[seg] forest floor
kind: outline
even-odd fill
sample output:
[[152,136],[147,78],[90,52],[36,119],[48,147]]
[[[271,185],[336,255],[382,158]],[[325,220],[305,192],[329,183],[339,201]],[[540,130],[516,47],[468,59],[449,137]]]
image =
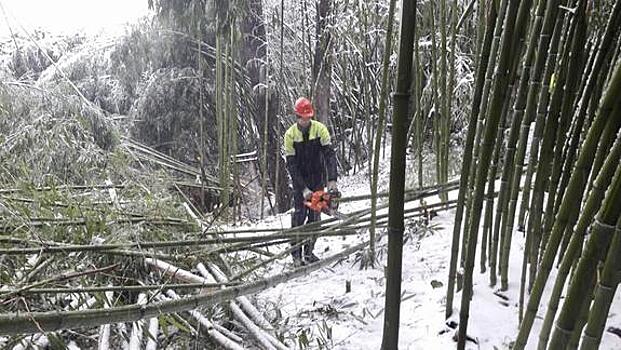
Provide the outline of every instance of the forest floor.
[[[360,255],[353,255],[343,261],[267,290],[256,296],[260,308],[277,321],[280,333],[297,349],[380,349],[382,337],[384,312],[386,250],[387,238],[383,237],[378,244],[378,263],[372,268],[360,269]],[[453,338],[457,330],[448,326],[444,316],[448,271],[455,209],[438,212],[438,216],[432,219],[426,230],[412,222],[406,223],[405,243],[403,248],[402,295],[399,344],[399,349],[454,349],[456,343]],[[474,294],[471,306],[468,335],[477,341],[467,343],[467,349],[510,349],[518,330],[518,305],[524,237],[517,230],[512,243],[509,290],[501,293],[499,286],[489,287],[489,273],[480,273],[478,250],[474,278]],[[366,239],[367,232],[362,232],[357,236],[319,238],[314,251],[320,257],[329,256]],[[370,193],[365,175],[359,174],[339,180],[344,196]],[[606,327],[621,327],[621,297],[618,292]],[[290,223],[289,214],[266,218],[258,227],[288,227]],[[621,349],[621,337],[606,331],[600,348],[604,350]],[[535,349],[545,310],[543,306],[539,311],[529,340],[528,349]],[[369,202],[344,203],[341,208],[344,213],[369,207]],[[270,273],[278,273],[292,268],[291,257],[271,267]],[[453,328],[458,323],[461,292],[455,295],[455,309],[450,321],[454,321]],[[543,300],[545,304],[556,274],[552,271]],[[387,176],[383,176],[381,188],[387,186]],[[455,198],[458,192],[452,191],[449,198]],[[440,199],[427,199],[428,204]],[[345,291],[349,283],[351,291]]]

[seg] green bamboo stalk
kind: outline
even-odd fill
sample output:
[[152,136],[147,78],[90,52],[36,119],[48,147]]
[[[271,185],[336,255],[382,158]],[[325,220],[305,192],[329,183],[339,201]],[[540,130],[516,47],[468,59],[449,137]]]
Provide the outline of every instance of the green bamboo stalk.
[[[573,166],[580,136],[585,120],[585,114],[581,111],[587,111],[580,106],[580,111],[574,117],[571,124],[568,137],[563,148],[563,154],[560,161],[555,158],[551,183],[548,191],[553,192],[552,199],[548,199],[543,230],[546,243],[552,228],[554,216],[556,215],[562,197],[567,184],[568,176],[569,172]],[[587,83],[591,77],[596,56],[597,50],[593,49],[591,53],[587,70],[585,70],[585,76],[583,76],[583,84],[580,95],[583,97],[577,105],[588,104],[588,98],[585,99],[587,93]],[[546,247],[544,242],[541,247]]]
[[[562,236],[562,240],[561,245],[559,249],[559,255],[558,262],[560,265],[561,257],[565,252],[569,243],[571,236],[571,227],[567,226],[565,232]],[[568,219],[568,222],[576,222],[578,218],[579,212],[572,212]],[[593,100],[589,108],[589,114],[594,115],[598,104]],[[592,124],[588,119],[585,124]],[[597,95],[601,97],[601,92],[597,92]],[[583,135],[580,139],[584,139],[587,135]],[[603,86],[603,82],[601,82],[600,86]],[[559,210],[557,210],[557,214],[560,209],[560,203],[559,206]],[[565,185],[566,188],[569,185]],[[569,182],[569,180],[566,181]]]
[[[504,0],[500,3],[500,8],[497,15],[500,20],[496,20],[487,67],[485,75],[485,79],[482,96],[480,102],[481,103],[473,146],[473,160],[469,169],[468,182],[468,188],[467,193],[473,193],[475,184],[475,176],[479,161],[480,155],[481,138],[483,133],[484,128],[485,118],[488,112],[489,93],[493,84],[494,72],[495,65],[500,39],[502,33],[503,19],[505,18],[508,1]],[[471,213],[473,197],[469,196],[467,200],[464,227],[464,234],[462,238],[460,266],[464,267],[465,261],[466,249],[468,237],[467,235]]]
[[486,176],[489,169],[496,134],[507,92],[507,88],[509,81],[508,71],[511,63],[511,52],[514,29],[514,24],[518,9],[519,1],[510,0],[507,9],[507,15],[504,22],[504,28],[500,48],[493,93],[487,118],[481,151],[481,155],[476,178],[473,204],[470,214],[466,262],[464,277],[464,289],[462,294],[458,341],[458,350],[463,350],[465,347],[470,305],[470,300],[472,296],[473,269],[474,265],[480,216],[485,188]]
[[[555,136],[556,131],[559,127],[559,119],[563,116],[559,115],[564,90],[572,87],[566,86],[567,78],[567,70],[573,42],[576,52],[575,44],[581,40],[574,40],[581,35],[572,35],[581,29],[580,23],[585,24],[579,19],[584,17],[584,1],[581,1],[578,7],[568,35],[562,42],[564,47],[561,62],[556,65],[555,81],[549,98],[549,89],[542,91],[538,108],[538,119],[541,119],[543,125],[543,135],[540,148],[540,156],[536,155],[539,151],[535,148],[531,149],[531,162],[538,161],[536,173],[529,210],[527,235],[531,235],[529,258],[530,267],[529,280],[529,292],[532,288],[538,267],[540,245],[542,238],[542,220],[545,186],[550,174],[553,155]],[[573,36],[573,40],[567,40]],[[574,59],[578,56],[574,55]]]
[[204,75],[203,64],[203,59],[201,51],[202,39],[202,16],[199,16],[195,30],[195,33],[197,37],[197,50],[198,52],[197,59],[199,90],[199,144],[198,148],[201,176],[201,190],[200,194],[201,198],[201,207],[206,208],[205,197],[205,180],[204,182],[206,172],[205,169],[205,149],[204,126],[204,116],[203,109],[204,105],[203,88]]
[[[262,175],[261,182],[261,196],[260,219],[263,219],[265,209],[265,200],[268,195],[267,188],[268,173],[267,168],[268,147],[269,115],[269,88],[270,84],[269,77],[269,63],[264,66],[266,71],[265,76],[265,83],[264,113],[263,128],[262,132],[263,138],[262,147],[261,164],[260,162]],[[266,45],[266,52],[265,56],[269,59],[269,45]],[[275,190],[279,187],[275,186]],[[282,50],[281,55],[282,57]]]
[[577,211],[576,202],[579,202],[591,167],[591,155],[598,143],[599,139],[608,119],[614,119],[616,123],[621,122],[621,115],[611,113],[616,100],[621,89],[621,63],[616,66],[614,74],[601,101],[599,110],[595,119],[582,146],[575,168],[570,180],[552,230],[529,300],[526,313],[516,341],[516,349],[523,349],[526,343],[542,293],[561,239],[566,227],[571,227],[574,223],[568,221],[573,212]]
[[[573,134],[559,187],[558,194],[555,201],[554,210],[554,214],[558,213],[561,201],[568,183],[570,175],[569,171],[572,167],[579,140],[584,139],[581,135],[582,126],[589,123],[584,116],[588,115],[593,115],[596,113],[586,113],[589,107],[597,106],[597,102],[601,93],[601,89],[596,88],[596,85],[603,85],[604,74],[599,74],[603,66],[607,65],[611,52],[610,47],[621,20],[621,1],[616,1],[615,5],[611,13],[603,36],[598,48],[594,63],[584,89],[577,118],[576,127]],[[569,241],[564,240],[560,251],[562,256]],[[551,230],[549,227],[546,231]],[[564,236],[569,238],[569,235]]]
[[[510,177],[510,193],[507,216],[502,219],[504,223],[501,233],[502,251],[500,255],[501,283],[501,289],[505,291],[508,287],[508,268],[515,213],[522,174],[522,169],[521,165],[525,156],[530,124],[534,119],[535,112],[540,88],[542,83],[541,78],[547,84],[554,68],[554,64],[548,64],[545,73],[544,69],[546,61],[555,62],[554,58],[556,54],[556,43],[560,35],[560,25],[556,15],[558,0],[540,0],[537,10],[537,17],[543,16],[542,25],[535,55],[535,64],[529,79],[529,87],[526,99],[519,138],[514,163],[518,165],[513,169],[513,173]],[[526,180],[522,194],[523,199],[530,185]],[[550,32],[554,33],[550,41]],[[535,147],[533,141],[530,148]],[[548,56],[548,47],[551,48]],[[529,167],[533,165],[530,161]]]
[[415,77],[416,81],[415,99],[416,103],[415,125],[416,151],[418,168],[417,166],[418,184],[419,188],[424,188],[423,169],[423,142],[424,138],[423,119],[423,110],[421,101],[423,93],[422,80],[423,75],[420,52],[419,37],[420,30],[418,25],[415,32],[415,46],[414,44],[415,53],[416,71],[417,73]]
[[345,256],[351,255],[366,246],[369,242],[364,242],[342,252],[326,258],[318,262],[260,280],[207,293],[193,295],[182,299],[150,303],[146,305],[129,305],[104,309],[90,309],[78,311],[23,312],[19,313],[6,313],[0,315],[0,334],[11,335],[28,333],[49,332],[80,327],[94,327],[105,324],[136,321],[147,318],[156,317],[162,314],[180,312],[220,303],[241,296],[255,293],[300,276],[304,275],[340,260]]
[[[222,287],[240,285],[242,282],[228,282],[224,283],[189,283],[173,284],[141,285],[106,286],[80,287],[44,288],[34,288],[19,292],[19,295],[26,296],[37,294],[82,294],[104,292],[122,292],[120,293],[131,292],[156,291],[170,289],[202,289],[206,288],[215,289],[219,289]],[[9,290],[9,292],[13,292],[15,290]]]
[[486,71],[489,60],[492,38],[497,16],[496,8],[493,5],[489,7],[489,12],[487,18],[485,34],[480,54],[478,58],[477,73],[471,110],[462,163],[462,169],[459,182],[458,202],[456,210],[451,247],[451,254],[447,287],[445,318],[450,317],[453,311],[453,303],[456,271],[460,237],[466,192],[468,188],[469,170],[471,167],[473,152],[473,147],[479,111]]
[[526,103],[526,95],[530,73],[537,43],[542,24],[543,1],[538,1],[537,10],[541,14],[535,16],[531,27],[524,57],[522,71],[514,104],[513,113],[503,164],[503,169],[501,177],[499,196],[493,230],[493,242],[490,259],[490,274],[495,274],[498,256],[499,238],[500,240],[500,247],[504,247],[503,243],[506,235],[504,229],[501,236],[501,219],[506,221],[508,211],[510,192],[510,179],[515,167],[514,160],[517,142],[520,131]]
[[83,271],[66,272],[19,288],[10,291],[6,293],[0,294],[0,300],[6,300],[15,296],[20,295],[32,289],[51,283],[65,281],[80,277],[101,273],[109,272],[117,268],[119,265],[118,263],[112,265],[101,268],[92,269]]
[[[232,117],[231,109],[233,88],[231,79],[232,71],[229,61],[232,56],[232,47],[230,41],[226,39],[224,53],[224,77],[223,81],[224,87],[222,123],[222,139],[223,151],[219,173],[223,189],[220,194],[220,200],[221,204],[220,213],[221,218],[228,222],[229,218],[229,203],[231,195],[230,186],[230,176],[231,172],[230,151],[231,146],[230,139],[230,125]],[[231,35],[231,31],[227,34]]]
[[[224,119],[223,115],[224,111],[224,100],[222,94],[224,87],[223,78],[222,49],[222,40],[220,30],[222,24],[219,16],[216,16],[216,26],[217,30],[216,37],[216,65],[215,110],[217,126],[218,152],[218,167],[220,172],[219,181],[223,179],[224,166],[223,162],[224,156],[224,143],[223,138],[224,128],[223,123]],[[222,196],[222,190],[219,195]]]
[[[440,177],[441,170],[440,169],[441,160],[440,156],[441,134],[442,102],[440,99],[442,92],[443,82],[438,82],[441,80],[440,73],[442,71],[442,67],[438,69],[438,63],[443,64],[444,60],[443,58],[439,63],[440,57],[444,52],[438,49],[437,39],[436,37],[438,30],[435,19],[436,13],[435,2],[430,2],[430,8],[431,34],[430,32],[432,46],[431,47],[432,82],[433,120],[433,136],[432,141],[435,158],[435,174],[437,184],[441,184]],[[440,17],[443,18],[442,13],[440,13]]]
[[239,142],[238,138],[239,134],[238,95],[237,91],[235,63],[237,55],[239,36],[238,30],[230,30],[230,49],[229,72],[229,95],[230,93],[229,104],[228,135],[229,151],[228,164],[230,177],[234,183],[230,187],[234,192],[230,195],[224,203],[232,202],[234,215],[233,218],[235,221],[235,211],[237,211],[237,217],[241,218],[241,200],[236,202],[234,198],[242,198],[240,175],[237,162],[230,158],[238,154]]
[[394,95],[393,132],[391,150],[392,148],[390,176],[388,247],[386,291],[383,335],[381,349],[385,350],[396,349],[398,345],[401,290],[402,254],[404,226],[404,192],[406,163],[405,156],[407,145],[407,119],[410,114],[410,100],[412,81],[412,69],[414,32],[416,29],[416,7],[417,1],[407,1],[402,3],[402,11],[398,67],[396,91]]
[[388,89],[388,81],[390,58],[392,51],[392,32],[393,22],[396,0],[390,0],[387,28],[386,31],[386,41],[383,59],[382,76],[382,81],[379,105],[379,118],[374,147],[371,188],[371,223],[369,229],[369,260],[374,267],[375,262],[375,250],[376,236],[375,227],[376,217],[378,182],[379,164],[379,160],[382,136],[384,133],[385,119],[386,97]]
[[596,152],[594,157],[592,169],[591,176],[588,183],[590,188],[597,174],[601,168],[608,153],[610,148],[615,141],[617,132],[612,128],[608,128],[603,132],[600,143],[601,145]]
[[[549,230],[545,230],[552,225],[554,204],[562,166],[564,162],[562,154],[571,117],[573,117],[573,107],[575,102],[580,76],[577,74],[569,74],[566,80],[562,101],[562,106],[560,112],[560,123],[556,131],[555,146],[548,188],[548,193],[544,219],[541,235],[542,239],[540,247],[540,255],[542,255],[549,236]],[[567,70],[569,72],[577,72],[581,71],[583,67],[584,47],[586,39],[586,32],[587,20],[583,9],[579,6],[574,18],[574,22],[576,22],[570,57]],[[608,146],[610,146],[614,140],[612,140]],[[599,172],[599,168],[595,171]]]
[[[436,127],[437,134],[436,143],[436,183],[441,184],[444,178],[444,143],[445,121],[448,116],[446,115],[447,109],[447,52],[447,11],[446,0],[440,0],[439,16],[440,22],[439,28],[440,36],[440,52],[436,57],[439,61],[440,65],[439,70],[439,100],[436,100],[435,109],[435,116],[434,120]],[[442,195],[440,200],[444,201],[445,199]],[[436,28],[434,28],[434,32],[434,36],[436,32]]]
[[[406,189],[404,192],[407,198],[414,197],[419,198],[417,199],[428,197],[432,195],[437,195],[441,192],[449,192],[458,188],[459,188],[459,181],[454,181],[441,185],[436,185],[428,186],[420,188],[416,188]],[[370,194],[363,194],[361,195],[355,195],[346,197],[342,197],[338,199],[339,203],[353,202],[354,201],[370,200],[371,196]],[[385,191],[377,194],[376,196],[379,198],[385,198],[389,197],[390,191]]]
[[[588,227],[591,223],[594,215],[599,210],[605,194],[606,190],[610,184],[613,177],[616,178],[621,176],[621,167],[618,167],[618,160],[621,156],[621,136],[612,147],[604,165],[598,175],[591,191],[582,210],[581,215],[570,237],[567,249],[560,258],[561,262],[548,304],[546,313],[539,337],[539,349],[545,349],[563,290],[564,285],[570,270],[582,249],[584,238]],[[539,298],[542,296],[533,294],[532,298]]]
[[616,229],[613,240],[606,258],[602,272],[600,276],[595,294],[594,300],[582,340],[580,350],[595,350],[599,348],[602,336],[613,299],[620,281],[619,281],[621,261],[621,220],[617,222]]
[[208,239],[170,241],[132,242],[112,244],[92,245],[73,245],[51,246],[44,246],[28,248],[6,248],[0,249],[0,254],[11,255],[42,254],[58,254],[76,252],[95,252],[125,248],[172,248],[192,246],[247,242],[260,242],[284,239],[297,239],[306,237],[323,236],[335,236],[353,234],[358,234],[354,231],[337,230],[333,232],[320,231],[316,232],[302,232],[280,233],[272,235],[249,236],[243,237],[228,237]]
[[[617,223],[621,214],[621,208],[618,204],[621,200],[621,178],[616,178],[607,192],[592,229],[591,236],[586,244],[584,252],[577,265],[573,280],[570,286],[550,340],[549,348],[556,349],[565,348],[580,316],[577,310],[581,310],[591,290],[590,282],[596,274],[597,264],[605,255],[608,250]],[[617,98],[621,97],[618,93]]]
[[576,323],[576,326],[571,335],[568,345],[567,350],[577,350],[581,338],[582,330],[586,324],[588,320],[588,316],[590,312],[590,308],[593,297],[593,292],[595,288],[597,277],[596,275],[593,275],[590,282],[586,282],[589,284],[589,292],[585,302],[583,304],[578,312],[579,317]]
[[[495,180],[497,176],[497,171],[500,154],[504,139],[505,121],[506,110],[509,108],[509,99],[506,99],[503,109],[501,120],[497,132],[492,158],[492,163],[487,175],[487,188],[485,198],[486,203],[482,239],[482,243],[480,259],[481,273],[485,272],[486,260],[487,241],[493,239],[492,227],[494,202]],[[491,258],[496,254],[491,248],[490,251],[490,284],[495,286],[496,280],[495,265],[492,267],[496,260]]]
[[523,320],[524,298],[526,286],[526,279],[529,255],[532,237],[532,236],[528,235],[525,239],[524,248],[522,256],[522,264],[520,282],[519,296],[518,307],[518,316],[519,324],[521,324]]

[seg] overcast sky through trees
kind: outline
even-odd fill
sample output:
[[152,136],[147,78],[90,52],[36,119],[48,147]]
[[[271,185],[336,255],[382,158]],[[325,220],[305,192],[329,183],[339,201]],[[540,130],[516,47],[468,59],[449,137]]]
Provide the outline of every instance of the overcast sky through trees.
[[35,29],[42,29],[55,33],[66,33],[71,34],[76,32],[93,33],[103,30],[107,31],[120,29],[125,23],[134,21],[141,16],[148,13],[148,4],[146,0],[109,0],[105,1],[65,0],[51,0],[46,1],[34,0],[0,0],[0,4],[6,13],[0,12],[0,38],[7,38],[10,34],[8,24],[15,33],[22,33],[21,25],[30,32]]

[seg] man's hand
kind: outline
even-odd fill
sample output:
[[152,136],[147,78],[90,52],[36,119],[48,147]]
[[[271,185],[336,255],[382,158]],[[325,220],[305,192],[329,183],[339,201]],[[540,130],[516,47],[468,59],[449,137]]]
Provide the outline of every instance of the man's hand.
[[329,181],[327,185],[328,192],[329,191],[333,191],[338,192],[337,182],[335,181]]
[[310,189],[306,188],[304,188],[302,193],[305,200],[309,201],[313,193]]

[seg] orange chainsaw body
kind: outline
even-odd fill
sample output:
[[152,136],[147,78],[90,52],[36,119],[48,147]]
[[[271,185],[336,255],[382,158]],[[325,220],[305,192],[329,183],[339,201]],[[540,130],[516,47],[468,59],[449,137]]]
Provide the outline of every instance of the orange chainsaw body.
[[333,215],[334,211],[338,208],[338,202],[334,200],[340,197],[340,194],[337,192],[333,192],[321,190],[316,190],[318,191],[313,192],[309,200],[305,201],[305,206],[316,212],[321,212],[325,213],[329,215]]

